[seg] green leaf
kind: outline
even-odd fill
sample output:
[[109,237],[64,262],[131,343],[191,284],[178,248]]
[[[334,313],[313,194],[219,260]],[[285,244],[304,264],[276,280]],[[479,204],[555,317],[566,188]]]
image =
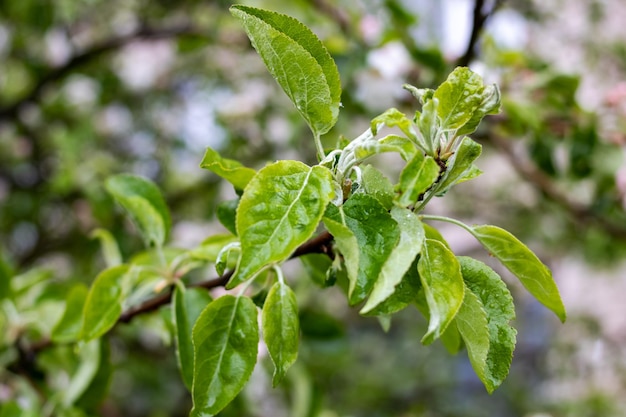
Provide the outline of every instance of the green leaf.
[[466,136],[460,143],[458,148],[452,157],[448,160],[446,173],[437,188],[437,194],[441,195],[448,191],[451,187],[462,180],[467,180],[469,175],[477,169],[474,167],[473,163],[481,154],[482,150],[482,146]]
[[471,118],[464,125],[464,126],[457,131],[457,135],[468,135],[474,132],[484,117],[490,114],[497,114],[500,110],[500,91],[496,84],[493,84],[485,87],[482,93],[481,101],[477,108],[474,111]]
[[216,215],[221,224],[229,231],[235,235],[236,235],[236,212],[239,202],[239,198],[235,199],[224,201],[218,204],[216,210]]
[[257,308],[249,298],[225,295],[212,302],[202,311],[193,328],[194,364],[194,374],[192,391],[193,405],[190,417],[214,416],[233,400],[243,387],[251,375],[257,360],[258,340]]
[[329,275],[329,271],[332,266],[332,260],[325,254],[312,253],[299,257],[307,273],[315,284],[322,288],[325,288],[333,285],[334,283]]
[[417,136],[413,128],[412,122],[407,118],[405,114],[394,108],[390,108],[380,115],[375,118],[371,121],[371,130],[373,135],[377,135],[378,131],[379,125],[385,125],[389,127],[397,127],[409,138],[416,140]]
[[463,302],[465,288],[459,263],[454,255],[448,248],[438,241],[426,239],[418,263],[418,269],[430,315],[428,330],[422,340],[422,344],[430,344],[444,332],[457,313]]
[[122,311],[122,307],[123,293],[122,289],[125,276],[130,269],[127,265],[121,265],[106,269],[97,276],[87,296],[83,310],[83,323],[81,333],[81,338],[86,341],[97,338],[101,336],[114,326]]
[[418,256],[410,266],[401,280],[395,287],[392,294],[364,315],[371,316],[391,315],[405,308],[416,301],[421,290],[422,286],[417,268]]
[[486,384],[490,382],[486,378],[487,358],[490,346],[490,341],[487,315],[478,296],[468,289],[466,289],[463,302],[458,312],[455,320],[459,332],[466,346],[470,362],[475,372],[479,378],[485,385],[490,393],[493,391],[493,387]]
[[426,240],[427,239],[429,239],[438,241],[448,248],[449,249],[451,249],[449,244],[441,234],[439,230],[427,223],[422,223],[425,233]]
[[496,226],[484,225],[471,227],[470,231],[482,245],[519,279],[526,289],[540,302],[555,313],[563,323],[566,318],[566,312],[557,287],[553,279],[551,272],[530,249],[509,232]]
[[462,346],[462,340],[457,326],[450,325],[439,338],[446,349],[450,354],[455,355],[458,353]]
[[93,377],[89,385],[75,402],[75,406],[87,410],[93,410],[100,406],[107,395],[112,375],[114,370],[110,360],[110,348],[108,339],[99,339],[100,345],[99,356],[99,362],[96,373]]
[[122,263],[122,257],[117,243],[114,237],[109,231],[104,229],[99,228],[94,230],[91,234],[92,239],[96,238],[99,239],[102,249],[105,262],[107,267],[111,267],[119,265]]
[[269,354],[275,366],[273,378],[273,385],[275,388],[282,379],[289,368],[297,359],[299,340],[299,325],[297,301],[294,292],[283,282],[277,282],[271,288],[264,305],[262,313],[262,322],[263,336],[267,346]]
[[256,173],[253,169],[244,166],[237,161],[221,157],[218,152],[209,147],[207,147],[205,154],[200,164],[200,167],[211,171],[217,175],[231,183],[236,189],[243,190]]
[[322,135],[330,130],[336,122],[339,113],[341,89],[338,70],[331,56],[317,37],[302,23],[291,17],[273,12],[240,5],[230,7],[231,13],[241,21],[253,45],[265,63],[268,69],[305,119],[316,136]]
[[397,287],[401,282],[421,249],[425,236],[423,226],[417,215],[410,210],[397,207],[393,207],[390,213],[393,219],[397,222],[400,232],[400,238],[397,245],[386,260],[376,281],[369,297],[366,303],[359,313],[365,314],[372,310],[392,295]]
[[458,67],[448,76],[447,80],[438,87],[434,94],[434,99],[438,100],[437,113],[441,121],[441,128],[444,130],[455,130],[462,127],[471,120],[476,110],[482,102],[483,96],[484,85],[481,77],[465,67]]
[[362,186],[365,193],[374,197],[388,210],[392,209],[394,194],[393,186],[387,177],[377,169],[370,165],[362,166]]
[[190,288],[186,289],[183,285],[177,285],[172,298],[172,320],[175,330],[174,334],[176,343],[176,350],[178,365],[186,387],[191,391],[193,381],[194,363],[194,351],[192,341],[192,332],[194,324],[202,311],[213,300],[207,290],[202,288]]
[[423,140],[418,142],[423,147],[423,151],[430,155],[434,155],[434,150],[439,147],[439,131],[441,126],[441,122],[437,115],[438,107],[438,99],[430,99],[422,106],[422,112],[416,112],[416,123],[422,136]]
[[65,310],[63,315],[52,331],[51,338],[55,343],[67,343],[76,341],[80,338],[83,320],[83,311],[88,292],[87,288],[84,284],[80,283],[73,287],[67,296]]
[[169,211],[159,189],[154,183],[147,179],[138,176],[127,174],[119,174],[108,179],[105,185],[107,190],[115,199],[129,214],[134,223],[136,224],[148,246],[154,244],[158,246],[162,246],[166,239],[171,226],[171,221]]
[[206,239],[198,246],[194,248],[190,251],[189,256],[195,259],[200,259],[209,262],[216,262],[219,254],[223,247],[230,243],[234,242],[237,240],[236,236],[229,234],[216,234],[218,235],[213,235]]
[[7,298],[11,295],[11,283],[12,273],[8,265],[5,261],[1,251],[0,253],[0,300]]
[[[481,379],[489,393],[493,392],[503,381],[507,377],[511,363],[516,341],[516,330],[508,323],[515,319],[515,311],[512,297],[508,289],[497,273],[480,261],[467,257],[458,257],[464,279],[468,289],[477,297],[483,309],[486,313],[489,341],[488,350],[483,366],[482,357],[484,338],[482,324],[474,323],[473,330],[481,336],[471,337],[471,331],[466,331],[463,336],[469,353],[471,344],[474,352],[481,353],[472,363],[477,374]],[[471,318],[467,318],[467,324],[473,323]],[[457,319],[462,315],[460,310]],[[457,321],[460,331],[461,327]]]
[[333,237],[334,241],[333,249],[343,256],[343,264],[350,282],[357,282],[359,274],[359,261],[360,257],[359,244],[355,235],[345,223],[345,214],[342,207],[337,208],[335,205],[329,205],[324,216],[323,221],[326,228]]
[[407,164],[401,172],[397,189],[400,194],[396,199],[397,203],[403,207],[407,207],[416,203],[419,197],[434,184],[440,174],[440,168],[435,160],[431,157],[418,152]]
[[395,135],[389,135],[377,141],[366,141],[361,145],[356,147],[354,151],[355,157],[359,160],[363,160],[374,155],[387,152],[397,152],[406,161],[410,160],[415,154],[417,150],[413,142],[403,137]]
[[227,287],[231,288],[254,276],[267,265],[280,262],[288,258],[294,250],[313,235],[333,194],[332,175],[329,170],[320,166],[310,167],[298,161],[279,161],[261,169],[250,182],[241,198],[237,213],[237,230],[241,243],[241,258],[235,274]]
[[[400,235],[399,226],[389,213],[374,197],[364,194],[355,194],[343,204],[342,211],[330,206],[326,213],[326,217],[347,227],[355,237],[359,254],[358,259],[358,273],[354,276],[354,257],[351,253],[350,259],[346,259],[348,275],[350,281],[349,292],[349,299],[351,306],[364,300],[371,291],[380,272],[385,262],[399,241]],[[354,243],[350,243],[349,251],[352,252]],[[340,245],[339,250],[346,256]],[[334,236],[333,231],[328,229]]]
[[63,397],[62,402],[67,407],[73,404],[86,391],[96,375],[100,364],[101,344],[101,340],[93,340],[80,346],[78,366],[70,381],[69,385],[63,392]]

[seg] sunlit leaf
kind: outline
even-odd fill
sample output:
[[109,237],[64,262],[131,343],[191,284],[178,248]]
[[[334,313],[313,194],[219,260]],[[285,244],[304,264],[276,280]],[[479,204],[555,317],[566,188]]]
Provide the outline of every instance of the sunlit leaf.
[[489,225],[471,227],[472,234],[477,238],[482,245],[519,279],[526,289],[539,301],[555,313],[562,322],[566,320],[566,312],[557,287],[550,271],[528,247],[507,231],[498,227]]
[[250,182],[241,198],[237,213],[237,230],[241,243],[241,258],[235,274],[227,287],[231,288],[254,276],[266,265],[283,261],[301,244],[311,237],[315,231],[333,194],[332,177],[329,170],[320,166],[310,167],[300,162],[284,160],[262,168]]
[[418,263],[418,269],[430,315],[428,330],[421,342],[425,344],[430,344],[442,334],[455,317],[463,301],[465,289],[459,263],[454,255],[448,248],[438,241],[426,239]]
[[272,287],[265,301],[262,313],[262,322],[263,336],[265,341],[271,358],[275,367],[273,378],[273,385],[275,388],[282,379],[289,368],[297,359],[299,340],[299,324],[297,302],[294,292],[283,282],[277,282]]
[[486,115],[493,114],[497,114],[500,110],[500,92],[498,86],[494,84],[493,85],[485,86],[484,90],[482,91],[480,104],[478,106],[474,111],[471,118],[457,131],[457,135],[467,135],[473,133]]
[[455,130],[462,127],[471,120],[474,113],[480,105],[482,101],[482,95],[484,88],[482,78],[477,74],[465,67],[458,67],[448,76],[447,80],[438,87],[434,94],[433,98],[438,100],[437,113],[441,121],[441,128],[445,130]]
[[256,363],[259,337],[257,319],[257,308],[249,298],[225,295],[212,302],[202,311],[193,328],[194,364],[194,374],[192,391],[193,407],[190,416],[195,417],[213,416],[230,403],[241,390],[249,378]]
[[409,140],[403,137],[395,135],[389,135],[377,141],[367,141],[361,145],[356,147],[354,151],[356,159],[363,160],[374,155],[387,152],[397,152],[406,162],[414,156],[417,151],[416,146]]
[[268,69],[307,122],[314,133],[318,136],[329,131],[336,122],[339,111],[341,88],[337,67],[326,49],[313,32],[300,22],[291,17],[273,12],[240,5],[230,7],[231,13],[241,21],[254,47],[262,58]]
[[405,114],[394,108],[390,108],[380,115],[374,118],[371,122],[371,129],[373,134],[377,135],[379,125],[384,125],[388,127],[398,127],[406,136],[415,140],[416,138],[416,134],[413,128],[412,122],[407,118]]

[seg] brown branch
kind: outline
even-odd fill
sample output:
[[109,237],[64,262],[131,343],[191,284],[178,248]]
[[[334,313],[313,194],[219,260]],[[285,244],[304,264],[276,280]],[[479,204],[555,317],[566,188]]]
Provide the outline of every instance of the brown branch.
[[458,66],[468,66],[474,58],[476,53],[476,45],[480,35],[488,18],[492,16],[500,5],[502,4],[502,0],[497,0],[489,10],[485,12],[483,10],[485,4],[485,0],[475,0],[473,12],[472,25],[472,29],[468,43],[468,44],[464,53],[458,60],[456,64]]
[[609,235],[621,240],[626,240],[626,229],[623,225],[615,223],[597,214],[589,207],[571,199],[564,193],[558,189],[552,180],[538,168],[524,155],[522,155],[513,148],[511,141],[507,140],[496,135],[490,135],[489,140],[507,157],[518,174],[542,193],[547,198],[559,206],[567,212],[577,221],[584,224],[594,224],[601,228]]
[[83,51],[73,56],[63,65],[59,67],[50,69],[42,76],[37,81],[30,91],[14,102],[0,109],[0,121],[5,120],[15,119],[21,109],[27,104],[37,102],[40,98],[46,88],[50,85],[63,79],[69,75],[79,67],[102,55],[111,52],[140,39],[159,39],[170,38],[184,35],[202,37],[208,36],[199,30],[193,28],[187,24],[168,28],[159,28],[143,27],[129,34],[115,37],[102,41],[87,48]]

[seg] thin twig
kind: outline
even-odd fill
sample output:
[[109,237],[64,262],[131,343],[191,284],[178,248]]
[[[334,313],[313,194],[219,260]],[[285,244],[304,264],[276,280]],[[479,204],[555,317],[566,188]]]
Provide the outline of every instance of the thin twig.
[[491,17],[502,3],[502,1],[494,1],[493,6],[487,11],[483,11],[485,4],[485,0],[475,0],[472,18],[472,29],[468,43],[468,44],[464,53],[458,60],[456,64],[458,66],[468,66],[474,58],[476,54],[476,45],[487,20]]

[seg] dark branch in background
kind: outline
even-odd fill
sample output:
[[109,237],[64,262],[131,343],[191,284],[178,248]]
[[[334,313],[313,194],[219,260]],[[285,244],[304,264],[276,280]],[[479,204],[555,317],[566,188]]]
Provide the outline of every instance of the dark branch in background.
[[350,34],[350,20],[348,14],[343,10],[337,7],[331,2],[327,0],[311,0],[312,5],[321,13],[329,17],[337,23],[343,34],[348,35]]
[[13,119],[17,118],[19,112],[26,104],[37,102],[40,98],[46,87],[65,78],[72,73],[79,67],[102,55],[118,49],[128,44],[141,39],[160,39],[176,37],[181,35],[201,37],[206,37],[207,35],[199,30],[195,29],[187,24],[177,26],[168,28],[159,28],[143,27],[129,34],[108,39],[93,45],[82,52],[71,57],[66,63],[59,67],[50,69],[45,74],[40,77],[30,91],[13,103],[6,106],[0,109],[0,121]]
[[476,45],[486,22],[502,4],[503,0],[498,0],[494,1],[492,6],[486,11],[483,11],[485,4],[485,0],[476,0],[474,4],[472,23],[472,29],[465,53],[459,58],[456,64],[458,66],[468,66],[475,57],[476,55]]
[[593,224],[603,229],[608,235],[621,240],[626,240],[626,227],[621,224],[615,223],[596,213],[590,207],[570,199],[567,195],[559,190],[551,179],[537,167],[525,156],[515,151],[511,141],[507,140],[496,135],[490,135],[489,139],[508,159],[516,171],[522,178],[530,183],[548,199],[558,205],[573,217],[576,221],[586,225]]

